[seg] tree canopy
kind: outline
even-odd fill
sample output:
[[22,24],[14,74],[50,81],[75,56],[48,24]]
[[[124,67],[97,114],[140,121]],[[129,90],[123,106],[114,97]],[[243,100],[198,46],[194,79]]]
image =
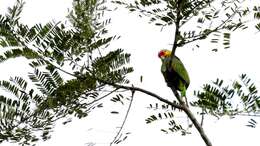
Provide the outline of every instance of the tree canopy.
[[[203,119],[205,115],[212,115],[219,118],[224,115],[233,116],[244,114],[251,117],[259,115],[260,102],[257,87],[246,74],[242,74],[230,84],[220,78],[213,82],[204,84],[202,89],[194,92],[195,101],[190,101],[188,107],[175,89],[171,89],[176,100],[170,101],[155,93],[133,86],[126,76],[134,70],[130,63],[131,53],[126,53],[123,49],[110,47],[110,43],[118,40],[119,36],[109,34],[106,27],[111,21],[103,17],[104,13],[110,9],[105,6],[108,2],[100,0],[73,0],[73,7],[68,16],[69,23],[62,22],[50,22],[46,24],[36,24],[30,27],[20,22],[20,15],[25,3],[21,0],[17,0],[16,4],[8,9],[8,13],[0,16],[0,47],[5,50],[0,54],[0,62],[3,63],[8,60],[23,57],[29,61],[28,65],[32,68],[32,72],[28,73],[28,79],[18,76],[12,77],[8,80],[0,80],[0,87],[10,94],[0,94],[0,142],[7,141],[15,142],[24,145],[32,145],[40,139],[45,140],[50,139],[55,122],[63,118],[73,117],[84,118],[94,109],[103,107],[101,100],[110,96],[110,101],[123,103],[127,100],[130,101],[125,118],[111,145],[119,143],[126,138],[120,139],[119,135],[130,110],[135,92],[141,92],[157,99],[162,102],[149,104],[149,108],[159,110],[158,114],[152,115],[145,119],[146,123],[151,123],[158,120],[167,119],[169,128],[160,130],[166,133],[180,131],[184,136],[190,132],[184,128],[183,123],[179,123],[173,116],[176,112],[185,113],[192,123],[188,127],[194,125],[201,135],[207,146],[212,145],[203,129],[203,124],[198,122],[190,109],[198,109]],[[137,0],[132,2],[117,0],[112,2],[126,8],[131,12],[135,12],[141,17],[148,17],[150,23],[162,28],[175,26],[174,38],[172,44],[172,52],[188,44],[193,44],[198,48],[200,41],[209,40],[214,44],[221,43],[224,49],[229,49],[231,32],[247,29],[247,23],[253,21],[256,29],[260,30],[260,24],[254,21],[260,20],[260,10],[258,5],[250,6],[242,4],[248,1],[230,0],[215,1],[211,0]],[[247,126],[254,127],[257,122],[252,118]],[[130,91],[130,98],[125,96],[124,91]],[[210,50],[216,52],[220,48],[211,48]],[[110,90],[104,94],[103,90]],[[64,76],[69,74],[69,78]],[[64,122],[65,125],[69,120]]]

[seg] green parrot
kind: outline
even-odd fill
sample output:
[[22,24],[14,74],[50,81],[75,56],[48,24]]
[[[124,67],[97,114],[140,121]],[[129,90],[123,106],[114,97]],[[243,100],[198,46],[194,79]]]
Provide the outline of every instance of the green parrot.
[[184,97],[186,97],[186,91],[190,83],[190,81],[188,73],[180,59],[176,56],[174,55],[171,59],[171,51],[167,50],[162,50],[158,53],[158,57],[162,60],[161,71],[164,77],[167,84],[167,86],[172,87],[181,92],[181,96]]

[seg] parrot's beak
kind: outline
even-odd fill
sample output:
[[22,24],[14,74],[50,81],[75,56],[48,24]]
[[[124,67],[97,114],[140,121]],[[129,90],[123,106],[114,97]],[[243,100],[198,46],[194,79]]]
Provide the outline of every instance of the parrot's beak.
[[165,56],[161,56],[160,59],[163,60],[165,59]]

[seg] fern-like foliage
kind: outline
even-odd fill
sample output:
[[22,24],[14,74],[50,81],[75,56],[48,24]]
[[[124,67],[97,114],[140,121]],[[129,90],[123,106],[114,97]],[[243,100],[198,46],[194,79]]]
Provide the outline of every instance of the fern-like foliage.
[[253,10],[254,12],[254,18],[258,21],[256,25],[255,26],[258,31],[260,31],[260,25],[259,21],[260,17],[260,7],[258,6],[254,6]]
[[233,83],[225,85],[223,80],[218,79],[210,84],[206,84],[204,85],[202,90],[200,91],[196,91],[195,90],[194,95],[199,99],[191,104],[194,106],[202,108],[205,114],[206,113],[211,114],[218,117],[225,115],[231,116],[233,117],[241,115],[246,116],[258,116],[260,113],[260,97],[257,90],[256,86],[252,81],[246,74],[241,74],[238,80],[233,81]]
[[[154,103],[149,105],[148,109],[150,109],[154,111],[154,114],[151,115],[145,119],[146,124],[150,124],[158,122],[162,122],[167,121],[167,123],[168,127],[159,129],[166,134],[179,132],[181,135],[185,135],[190,133],[188,130],[189,126],[188,128],[182,128],[186,126],[183,126],[185,125],[180,123],[184,123],[182,118],[180,119],[176,117],[183,115],[181,113],[181,111],[179,111],[174,107],[167,104],[158,103]],[[172,101],[176,104],[178,104],[177,101]]]
[[[68,16],[69,23],[57,22],[51,22],[44,24],[36,24],[31,27],[21,23],[19,20],[22,9],[25,3],[21,0],[17,0],[16,4],[10,9],[6,15],[0,15],[0,46],[2,50],[0,56],[0,64],[8,60],[23,57],[27,58],[33,70],[28,75],[30,82],[20,77],[16,77],[12,78],[8,81],[4,80],[0,82],[0,87],[11,95],[0,95],[0,142],[10,140],[18,143],[30,145],[40,139],[46,140],[50,138],[49,132],[51,132],[55,121],[68,116],[73,115],[79,118],[87,116],[90,111],[97,107],[102,107],[102,103],[98,102],[106,96],[102,91],[107,87],[102,81],[114,83],[130,83],[125,76],[132,72],[134,68],[126,66],[130,60],[130,54],[124,53],[123,49],[110,49],[109,44],[114,40],[119,38],[116,36],[107,36],[106,26],[111,20],[102,18],[103,14],[106,9],[102,0],[73,0],[73,7]],[[64,78],[65,74],[69,75],[71,79]],[[69,122],[69,119],[63,123]]]
[[129,67],[123,67],[121,66],[129,62],[130,58],[130,54],[121,53],[124,51],[121,49],[117,49],[117,50],[109,52],[106,56],[102,57],[98,57],[92,62],[92,66],[95,70],[95,75],[99,78],[107,81],[114,82],[123,82],[127,83],[129,81],[125,80],[125,75],[133,71],[133,68]]
[[[177,46],[181,47],[187,44],[195,42],[211,37],[211,42],[221,44],[219,47],[215,48],[215,44],[213,49],[212,47],[212,51],[217,51],[221,47],[226,49],[230,47],[230,38],[226,34],[230,34],[231,32],[239,29],[242,30],[247,28],[246,24],[248,16],[251,11],[256,19],[258,15],[258,6],[250,7],[246,7],[243,3],[247,1],[231,0],[223,0],[219,1],[209,0],[136,0],[132,3],[128,1],[122,0],[114,0],[113,2],[120,5],[125,7],[131,12],[136,12],[141,17],[149,17],[149,23],[152,23],[163,28],[172,25],[178,26],[178,32],[175,37],[177,40]],[[194,44],[199,48],[199,45]]]
[[34,89],[28,88],[27,83],[23,78],[19,77],[15,77],[10,79],[10,81],[0,81],[0,88],[10,93],[8,96],[0,95],[0,117],[1,115],[0,126],[1,131],[0,134],[0,140],[1,142],[6,140],[19,143],[22,145],[28,145],[40,139],[36,135],[32,135],[32,131],[36,129],[40,130],[41,136],[44,141],[50,138],[49,134],[53,126],[52,121],[56,119],[53,114],[46,110],[41,110],[41,111],[34,109],[43,102],[44,97],[34,92]]

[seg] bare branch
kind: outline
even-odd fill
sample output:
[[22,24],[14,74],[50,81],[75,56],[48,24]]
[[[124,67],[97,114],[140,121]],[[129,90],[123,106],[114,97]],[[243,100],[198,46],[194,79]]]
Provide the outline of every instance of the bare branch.
[[201,125],[202,127],[204,123],[205,115],[204,110],[202,108],[201,119]]
[[153,97],[154,97],[160,101],[161,101],[170,105],[177,109],[183,110],[183,106],[180,105],[170,101],[154,93],[138,87],[131,86],[127,86],[121,85],[114,83],[112,83],[98,79],[97,79],[98,81],[108,85],[113,86],[117,88],[120,88],[132,91],[138,91],[144,93]]
[[116,135],[110,144],[110,146],[112,146],[114,142],[118,139],[118,137],[122,130],[124,126],[130,111],[130,109],[131,109],[134,97],[134,93],[136,92],[132,91],[132,95],[131,98],[127,111],[124,119],[121,126],[120,127],[120,128]]
[[173,87],[171,87],[171,89],[177,99],[182,107],[183,107],[183,111],[185,112],[192,122],[200,134],[202,138],[206,144],[208,146],[212,146],[212,144],[207,136],[204,131],[204,130],[193,114],[190,110],[188,106],[186,105],[184,100],[182,98],[178,93],[176,89]]

